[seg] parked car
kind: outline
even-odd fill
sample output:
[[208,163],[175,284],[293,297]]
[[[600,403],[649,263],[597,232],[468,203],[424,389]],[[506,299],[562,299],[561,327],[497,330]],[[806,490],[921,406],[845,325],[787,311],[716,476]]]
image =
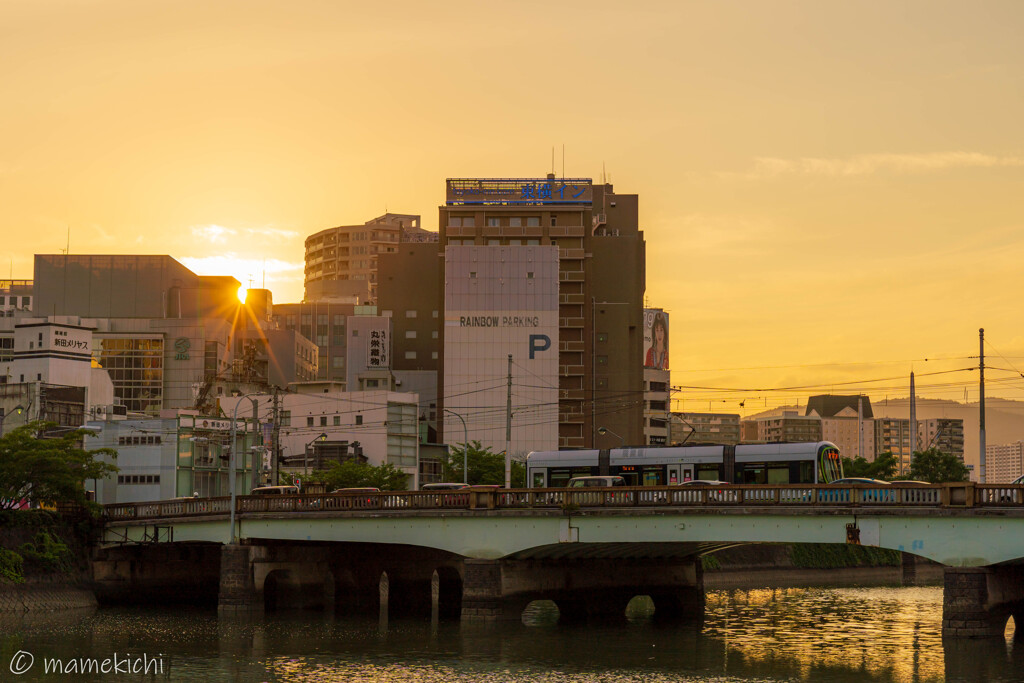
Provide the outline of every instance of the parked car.
[[730,486],[729,482],[718,480],[702,480],[699,479],[695,480],[691,480],[677,483],[678,486],[698,486],[719,487]]
[[300,492],[298,486],[288,485],[281,485],[279,486],[268,486],[258,487],[251,490],[251,495],[298,495]]
[[626,486],[625,478],[619,476],[581,476],[571,478],[566,486],[569,488],[596,487],[611,487]]
[[441,482],[437,483],[429,483],[421,486],[421,490],[426,491],[451,490],[465,489],[470,487],[468,484],[459,482]]

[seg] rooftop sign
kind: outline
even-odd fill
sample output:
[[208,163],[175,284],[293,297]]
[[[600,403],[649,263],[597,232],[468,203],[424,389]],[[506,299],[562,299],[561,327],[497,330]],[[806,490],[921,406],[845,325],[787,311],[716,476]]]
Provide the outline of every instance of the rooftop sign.
[[592,203],[592,179],[553,179],[549,178],[537,179],[447,179],[446,205],[588,205]]

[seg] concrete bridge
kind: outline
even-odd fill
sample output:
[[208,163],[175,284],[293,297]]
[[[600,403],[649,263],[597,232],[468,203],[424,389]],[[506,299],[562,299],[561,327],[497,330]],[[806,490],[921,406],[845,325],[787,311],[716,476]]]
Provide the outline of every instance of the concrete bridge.
[[380,604],[380,578],[386,578],[391,609],[428,613],[433,600],[443,614],[460,614],[464,619],[516,617],[531,599],[554,599],[564,619],[620,614],[634,595],[650,595],[659,618],[701,618],[704,604],[700,556],[726,547],[752,543],[853,543],[902,551],[945,564],[943,633],[955,637],[1002,636],[1009,616],[1024,624],[1024,486],[947,485],[878,487],[819,485],[498,490],[239,497],[236,502],[236,535],[243,543],[230,546],[229,498],[202,499],[107,506],[107,522],[95,564],[97,583],[108,593],[170,590],[183,576],[196,592],[210,594],[216,585],[222,609],[251,609],[281,601],[298,606],[335,606],[372,609]]

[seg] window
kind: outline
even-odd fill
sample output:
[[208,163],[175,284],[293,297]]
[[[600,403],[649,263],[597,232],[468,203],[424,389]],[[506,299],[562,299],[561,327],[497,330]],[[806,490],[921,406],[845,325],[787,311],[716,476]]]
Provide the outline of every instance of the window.
[[666,411],[666,401],[650,401],[650,410],[655,411]]
[[439,317],[439,311],[437,310],[433,310],[432,313],[432,317],[436,319],[437,318]]
[[521,227],[522,223],[521,217],[509,217],[509,223],[510,227]]
[[527,279],[534,279],[534,272],[532,271],[528,271],[527,274]]
[[344,356],[336,356],[331,359],[332,361],[332,367],[336,369],[344,369]]
[[408,310],[405,312],[406,318],[416,318],[417,316],[417,311],[415,310]]
[[417,337],[417,331],[415,330],[407,330],[405,333],[405,338],[408,339],[416,339]]
[[486,243],[490,246],[499,246],[501,243],[500,239],[488,239]]
[[381,311],[380,315],[383,317],[392,317],[393,315],[393,311],[384,309],[386,310]]
[[405,354],[405,359],[413,360],[417,358],[417,352],[415,351],[406,351]]
[[537,239],[528,239],[526,243],[527,243],[528,246],[539,246],[539,240]]
[[462,218],[458,216],[450,216],[448,222],[450,227],[461,227],[462,223]]
[[557,223],[557,219],[555,215],[550,216],[550,224],[553,228]]
[[472,279],[476,279],[477,277],[477,272],[475,271],[470,271],[469,276]]
[[437,330],[435,330],[431,332],[431,338],[434,339],[438,339],[439,335],[439,334]]
[[437,351],[433,351],[431,354],[431,358],[434,360],[437,360],[438,358],[438,353]]
[[535,216],[530,216],[532,217],[527,217],[527,227],[540,227],[540,218]]
[[314,426],[314,419],[312,416],[308,416],[306,425],[310,427]]
[[327,426],[327,416],[321,416],[319,422],[321,427],[322,426]]
[[334,416],[333,417],[333,426],[340,426],[341,424],[341,420],[340,416],[336,415]]
[[521,246],[522,244],[522,240],[518,239],[510,239],[508,242],[509,246]]
[[362,425],[363,423],[363,417],[360,413],[355,416],[355,424],[358,425]]
[[495,217],[487,217],[487,227],[500,227],[500,222],[499,218]]
[[475,227],[475,217],[471,216],[464,216],[462,219],[462,227]]
[[283,410],[279,412],[280,414],[281,427],[286,427],[291,426],[291,411]]

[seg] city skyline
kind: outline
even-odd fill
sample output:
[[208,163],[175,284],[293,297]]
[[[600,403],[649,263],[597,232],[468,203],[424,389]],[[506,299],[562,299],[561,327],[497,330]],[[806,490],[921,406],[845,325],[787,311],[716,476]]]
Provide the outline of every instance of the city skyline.
[[977,333],[982,326],[991,345],[988,395],[1024,399],[1024,336],[1015,325],[1024,210],[1017,199],[1024,176],[1024,146],[1018,124],[1024,109],[1019,81],[1024,54],[1016,35],[1024,10],[1015,3],[889,5],[828,3],[653,3],[627,12],[609,3],[522,6],[522,16],[494,31],[500,10],[486,6],[396,4],[391,11],[318,3],[291,8],[278,3],[152,6],[109,1],[95,6],[12,4],[5,10],[0,91],[15,105],[0,112],[0,195],[10,276],[30,279],[34,253],[167,253],[200,274],[231,274],[245,285],[268,286],[279,303],[301,300],[303,239],[331,226],[361,223],[387,211],[420,214],[426,229],[436,230],[446,177],[542,177],[545,173],[610,180],[618,191],[640,195],[640,225],[648,244],[646,301],[671,315],[672,382],[689,405],[711,405],[716,411],[745,412],[750,403],[782,404],[827,391],[906,396],[909,371],[917,371],[919,396],[977,401]]

